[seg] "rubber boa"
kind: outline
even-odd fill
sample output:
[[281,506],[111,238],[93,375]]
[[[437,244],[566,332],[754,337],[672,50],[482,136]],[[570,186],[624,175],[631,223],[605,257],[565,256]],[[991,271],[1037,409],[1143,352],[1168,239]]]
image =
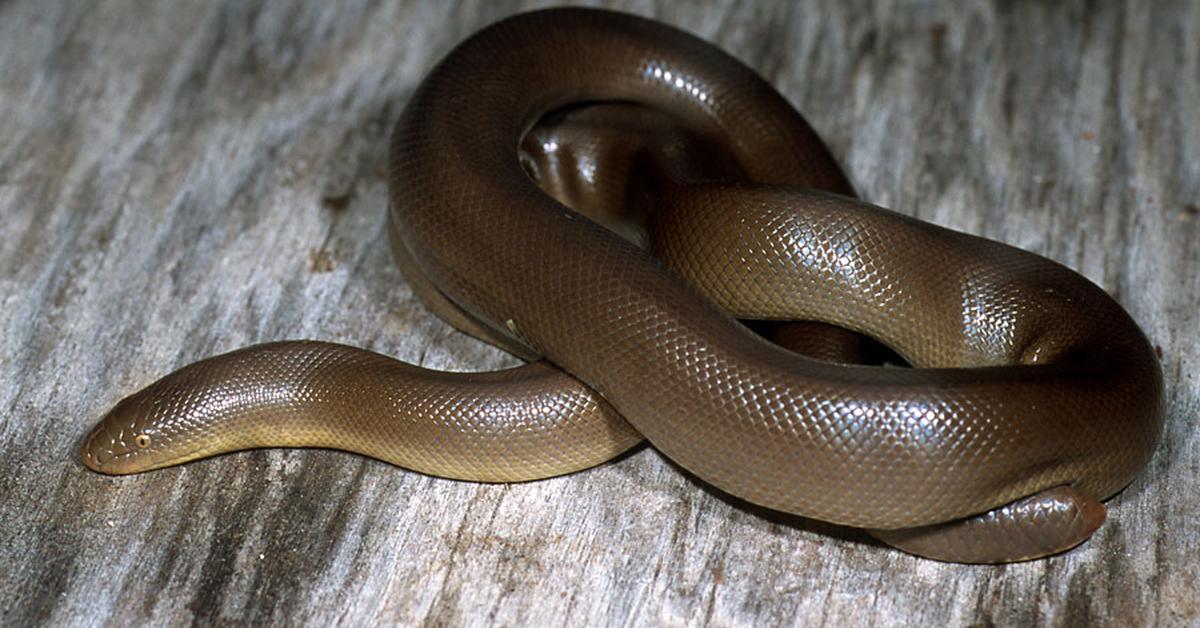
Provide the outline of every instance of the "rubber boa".
[[[430,474],[479,481],[520,481],[570,472],[605,461],[644,437],[659,451],[707,483],[756,505],[863,529],[904,550],[943,560],[990,562],[1020,560],[1062,551],[1086,539],[1106,518],[1102,501],[1119,491],[1147,464],[1163,431],[1160,364],[1134,320],[1103,290],[1059,263],[1007,245],[935,226],[858,201],[836,162],[808,123],[755,72],[711,45],[670,26],[627,15],[590,9],[555,9],[514,16],[477,32],[447,55],[413,93],[391,137],[388,229],[404,274],[426,303],[458,327],[534,362],[499,374],[434,373],[353,347],[307,341],[262,344],[188,365],[120,402],[83,441],[84,464],[105,473],[130,473],[253,447],[325,447],[349,450]],[[679,135],[645,151],[632,149],[603,170],[627,174],[565,186],[549,149],[536,158],[518,149],[542,120],[564,116],[564,135],[589,126],[587,105],[669,114]],[[736,319],[821,321],[881,341],[916,368],[881,368],[817,359],[771,344]],[[630,198],[654,208],[626,233],[586,217],[579,205],[610,207]],[[674,167],[672,158],[699,145],[704,156]],[[608,122],[643,115],[618,112]]]

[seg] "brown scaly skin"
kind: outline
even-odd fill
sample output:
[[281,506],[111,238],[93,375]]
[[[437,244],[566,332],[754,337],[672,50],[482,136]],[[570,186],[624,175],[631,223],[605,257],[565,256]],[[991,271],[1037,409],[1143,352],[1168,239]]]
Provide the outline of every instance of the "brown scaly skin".
[[[390,210],[393,243],[426,300],[468,330],[542,362],[499,374],[461,375],[468,386],[355,349],[322,343],[283,343],[250,348],[186,367],[121,403],[84,442],[85,463],[102,472],[130,472],[251,446],[315,446],[347,449],[431,473],[484,480],[530,479],[596,463],[637,441],[618,414],[666,455],[708,482],[748,501],[796,514],[868,529],[905,550],[941,559],[986,562],[1020,560],[1061,551],[1083,540],[1104,520],[1102,500],[1120,490],[1148,462],[1162,429],[1161,378],[1157,361],[1136,324],[1100,288],[1052,261],[1001,244],[935,227],[853,200],[844,176],[805,121],[751,71],[704,42],[660,24],[608,12],[570,9],[525,14],[491,26],[463,43],[435,68],[411,99],[393,135]],[[597,179],[569,190],[551,176],[538,178],[547,191],[585,211],[590,198],[610,212],[614,198],[649,203],[655,210],[617,235],[571,212],[537,187],[539,156],[515,150],[535,122],[575,102],[626,101],[668,113],[689,136],[657,150],[669,158],[692,141],[723,148],[709,164],[679,166],[631,153],[633,179]],[[742,317],[819,320],[878,338],[919,369],[871,368],[807,359],[770,345],[738,325],[729,312]],[[471,461],[490,452],[518,463],[501,473]],[[400,386],[432,379],[415,395]],[[546,459],[571,460],[553,470]]]

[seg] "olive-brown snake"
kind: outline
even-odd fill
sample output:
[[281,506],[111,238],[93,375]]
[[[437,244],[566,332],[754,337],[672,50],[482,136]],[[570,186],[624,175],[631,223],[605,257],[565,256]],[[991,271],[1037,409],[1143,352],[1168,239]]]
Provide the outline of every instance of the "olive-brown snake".
[[[263,344],[187,366],[119,403],[83,442],[84,462],[100,472],[129,473],[250,447],[303,446],[347,449],[424,472],[465,479],[511,481],[558,475],[602,462],[645,437],[664,454],[704,480],[751,503],[864,529],[908,551],[941,559],[980,562],[1018,560],[1062,551],[1085,539],[1105,518],[1102,501],[1122,489],[1149,460],[1162,430],[1161,375],[1157,359],[1137,325],[1104,291],[1057,263],[1002,244],[933,226],[856,201],[840,170],[804,119],[752,71],[710,45],[663,24],[603,11],[564,9],[525,14],[486,28],[449,53],[413,94],[393,134],[389,185],[392,244],[412,285],[432,307],[463,329],[538,362],[506,372],[468,375],[431,372],[351,347],[311,342]],[[559,148],[519,157],[518,147],[547,116],[564,118],[561,141],[592,124],[628,120],[639,136],[668,115],[680,131],[645,150],[596,149],[605,172],[625,171],[625,177],[562,179]],[[733,318],[821,320],[878,339],[919,369],[839,364],[803,357],[768,343]],[[573,205],[597,204],[600,219],[628,203],[653,206],[622,238],[553,199],[547,192]],[[671,166],[684,149],[705,154]],[[592,113],[580,103],[608,103]]]

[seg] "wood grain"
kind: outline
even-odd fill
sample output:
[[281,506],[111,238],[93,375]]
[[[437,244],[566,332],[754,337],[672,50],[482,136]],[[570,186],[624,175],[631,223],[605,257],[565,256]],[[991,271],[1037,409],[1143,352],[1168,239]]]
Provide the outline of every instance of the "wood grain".
[[111,403],[183,363],[257,341],[312,337],[363,346],[434,368],[486,370],[515,361],[450,329],[418,305],[390,262],[384,230],[386,140],[391,124],[424,72],[460,38],[496,19],[540,3],[488,2],[88,2],[11,0],[0,3],[0,460],[0,621],[6,625],[217,623],[507,625],[1200,625],[1200,437],[1197,432],[1200,287],[1200,4],[1185,2],[997,2],[603,3],[677,24],[715,42],[759,70],[812,120],[867,199],[934,222],[1003,240],[1063,261],[1116,295],[1162,351],[1169,411],[1163,443],[1150,468],[1111,504],[1110,520],[1092,541],[1065,556],[1003,567],[968,567],[924,561],[878,546],[857,532],[767,513],[715,494],[647,448],[595,470],[545,482],[502,486],[443,481],[338,452],[273,450],[244,453],[118,480],[88,472],[77,460],[77,441]]

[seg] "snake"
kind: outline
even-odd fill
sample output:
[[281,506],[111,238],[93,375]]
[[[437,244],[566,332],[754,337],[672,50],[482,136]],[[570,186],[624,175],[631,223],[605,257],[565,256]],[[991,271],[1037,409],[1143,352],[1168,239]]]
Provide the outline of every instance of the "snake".
[[[749,504],[867,531],[890,546],[936,560],[990,563],[1026,560],[1065,551],[1089,538],[1107,518],[1106,501],[1127,486],[1150,461],[1164,427],[1162,369],[1149,341],[1128,313],[1103,289],[1062,264],[1003,243],[941,227],[861,201],[821,138],[784,97],[747,65],[693,34],[652,20],[599,9],[561,8],[514,15],[482,29],[452,49],[413,91],[394,128],[389,147],[387,229],[401,272],[419,298],[453,326],[526,359],[524,366],[488,373],[441,373],[348,345],[299,339],[261,344],[191,363],[118,402],[82,440],[84,465],[107,474],[135,473],[238,450],[267,447],[314,447],[346,450],[435,476],[482,482],[518,482],[570,473],[608,461],[642,440],[702,482]],[[792,336],[819,340],[826,327],[880,344],[897,355],[896,364],[863,364],[776,344],[746,322],[801,321]]]

